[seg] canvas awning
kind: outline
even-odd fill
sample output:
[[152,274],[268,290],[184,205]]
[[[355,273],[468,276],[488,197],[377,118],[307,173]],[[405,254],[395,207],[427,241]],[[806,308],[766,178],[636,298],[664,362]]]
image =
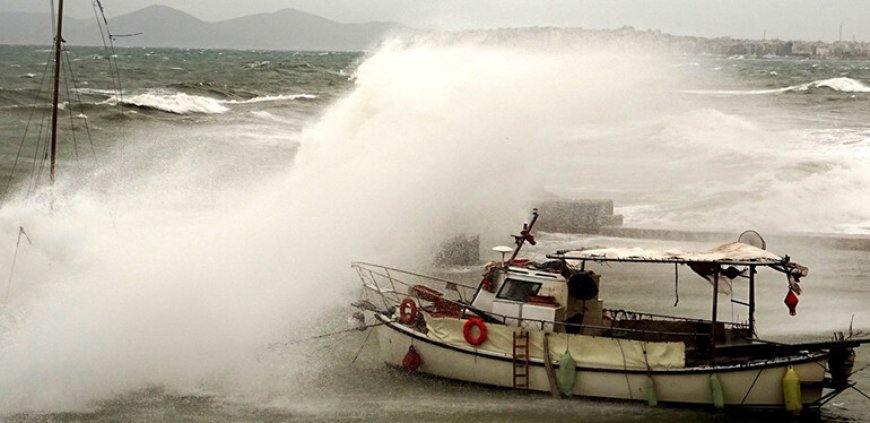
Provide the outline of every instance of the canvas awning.
[[806,268],[791,262],[788,256],[782,257],[765,250],[747,244],[736,242],[731,242],[720,246],[708,251],[698,252],[689,252],[675,249],[663,250],[653,250],[638,248],[610,248],[561,251],[546,257],[554,259],[590,261],[662,263],[691,264],[714,264],[734,266],[768,266],[789,273],[798,272],[800,276],[806,276]]

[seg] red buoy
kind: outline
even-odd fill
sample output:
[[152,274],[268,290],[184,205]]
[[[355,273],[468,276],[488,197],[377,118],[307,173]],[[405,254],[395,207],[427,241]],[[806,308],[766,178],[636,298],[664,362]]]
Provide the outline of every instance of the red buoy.
[[419,368],[422,363],[422,359],[420,355],[416,350],[414,346],[410,346],[408,351],[403,359],[402,364],[403,368],[408,371],[415,371]]
[[400,320],[407,325],[413,324],[418,318],[418,310],[417,305],[413,299],[409,297],[404,298],[399,306]]
[[[473,346],[478,346],[484,343],[487,338],[487,330],[485,325],[482,320],[472,317],[466,321],[463,327],[463,334],[466,341]],[[477,328],[477,333],[476,335],[472,333],[472,328]]]
[[788,307],[790,315],[795,316],[796,314],[796,308],[799,302],[799,298],[792,289],[789,289],[787,294],[784,300],[785,305]]

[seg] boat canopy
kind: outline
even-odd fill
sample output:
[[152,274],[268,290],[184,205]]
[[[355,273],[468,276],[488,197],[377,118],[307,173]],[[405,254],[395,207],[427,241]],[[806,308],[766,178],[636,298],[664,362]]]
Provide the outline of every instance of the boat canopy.
[[676,249],[662,250],[651,250],[639,248],[608,248],[559,251],[546,257],[554,259],[605,262],[633,262],[656,263],[696,264],[711,264],[741,266],[767,266],[791,274],[798,274],[805,276],[807,272],[806,268],[790,261],[788,256],[782,257],[757,247],[739,242],[727,243],[708,251],[698,252],[688,252]]

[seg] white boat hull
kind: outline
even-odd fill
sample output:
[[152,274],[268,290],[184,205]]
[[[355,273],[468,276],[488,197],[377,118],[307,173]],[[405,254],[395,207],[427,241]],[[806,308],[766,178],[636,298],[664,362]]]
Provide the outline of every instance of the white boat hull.
[[[814,354],[789,357],[765,362],[738,366],[694,367],[674,370],[628,371],[578,367],[573,395],[583,397],[647,401],[647,378],[653,379],[658,401],[664,403],[695,405],[713,405],[710,376],[715,373],[721,382],[725,407],[762,408],[784,409],[782,378],[790,364],[800,377],[802,402],[808,407],[821,397],[825,368],[826,354]],[[380,346],[385,363],[401,367],[403,359],[412,344],[423,359],[418,372],[444,378],[501,387],[512,388],[514,367],[510,355],[479,351],[469,345],[452,345],[432,340],[421,333],[399,323],[388,322],[377,329]],[[543,361],[532,359],[529,368],[528,390],[550,392],[550,386]]]

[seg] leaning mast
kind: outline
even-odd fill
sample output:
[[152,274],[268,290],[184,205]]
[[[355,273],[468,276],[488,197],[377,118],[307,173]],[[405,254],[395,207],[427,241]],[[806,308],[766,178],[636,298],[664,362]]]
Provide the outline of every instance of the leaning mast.
[[63,13],[63,0],[59,0],[58,14],[56,26],[55,41],[54,39],[55,56],[52,109],[51,132],[50,155],[50,180],[53,185],[55,178],[56,153],[57,147],[57,125],[59,105],[59,91],[61,64],[62,33]]

